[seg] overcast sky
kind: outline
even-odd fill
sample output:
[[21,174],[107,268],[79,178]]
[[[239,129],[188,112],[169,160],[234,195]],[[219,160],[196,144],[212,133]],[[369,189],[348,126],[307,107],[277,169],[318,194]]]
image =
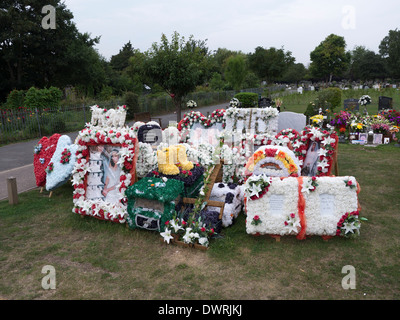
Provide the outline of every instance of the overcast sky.
[[147,0],[143,1],[133,0],[65,0],[66,7],[74,14],[74,20],[80,33],[88,32],[93,36],[101,36],[100,43],[96,48],[107,59],[116,54],[130,40],[134,48],[143,52],[149,49],[154,42],[159,42],[163,33],[170,39],[174,31],[187,38],[192,34],[196,40],[205,40],[210,51],[222,48],[250,53],[258,46],[266,48],[274,47],[279,48],[283,47],[285,51],[291,51],[297,62],[301,62],[307,66],[310,61],[310,52],[331,33],[345,37],[348,50],[353,50],[355,46],[361,45],[378,53],[380,43],[390,30],[400,29],[400,0],[379,0],[337,0],[333,1],[319,0],[204,0],[197,1],[187,0]]

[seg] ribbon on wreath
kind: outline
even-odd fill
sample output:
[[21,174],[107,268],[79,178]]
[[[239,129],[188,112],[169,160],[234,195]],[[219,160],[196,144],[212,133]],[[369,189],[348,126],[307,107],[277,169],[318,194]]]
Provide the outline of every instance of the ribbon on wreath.
[[302,192],[303,181],[303,177],[301,176],[297,178],[298,180],[298,213],[300,220],[301,229],[297,236],[297,239],[301,240],[305,240],[306,228],[305,207],[305,199]]

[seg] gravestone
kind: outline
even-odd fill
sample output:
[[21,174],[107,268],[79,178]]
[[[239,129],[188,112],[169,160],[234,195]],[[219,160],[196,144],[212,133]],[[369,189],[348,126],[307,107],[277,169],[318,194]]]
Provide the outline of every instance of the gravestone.
[[160,126],[155,124],[145,124],[141,126],[140,127],[137,134],[139,142],[151,144],[151,145],[155,146],[159,145],[162,141],[162,131]]
[[378,110],[388,109],[392,109],[392,107],[393,99],[389,97],[381,96],[379,98],[378,106]]
[[281,112],[280,114],[279,112],[278,125],[278,132],[279,132],[284,129],[294,129],[299,132],[303,130],[306,125],[306,116],[303,114],[292,112]]
[[261,108],[266,107],[270,107],[272,104],[271,99],[263,97],[264,98],[259,99],[258,103],[258,107]]
[[299,94],[303,94],[303,87],[299,87],[297,90],[297,91]]
[[345,100],[344,101],[344,110],[351,111],[351,112],[358,111],[359,111],[359,104],[358,99],[347,99]]

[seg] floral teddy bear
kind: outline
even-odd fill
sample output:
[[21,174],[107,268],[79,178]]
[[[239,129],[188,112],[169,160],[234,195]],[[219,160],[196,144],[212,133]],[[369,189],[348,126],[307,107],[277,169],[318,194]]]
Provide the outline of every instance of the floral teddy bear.
[[187,171],[192,170],[194,166],[192,162],[187,160],[186,147],[182,145],[173,145],[175,146],[170,146],[157,151],[158,166],[160,173],[167,175],[176,175],[180,173],[179,166],[183,170]]

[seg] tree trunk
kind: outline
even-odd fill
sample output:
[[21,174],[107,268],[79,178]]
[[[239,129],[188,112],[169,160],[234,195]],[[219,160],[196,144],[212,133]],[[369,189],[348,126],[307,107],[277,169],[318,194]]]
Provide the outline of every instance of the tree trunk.
[[178,124],[181,120],[181,113],[182,105],[182,101],[181,97],[175,96],[171,99],[173,99],[173,104],[174,102],[177,118],[177,122]]

